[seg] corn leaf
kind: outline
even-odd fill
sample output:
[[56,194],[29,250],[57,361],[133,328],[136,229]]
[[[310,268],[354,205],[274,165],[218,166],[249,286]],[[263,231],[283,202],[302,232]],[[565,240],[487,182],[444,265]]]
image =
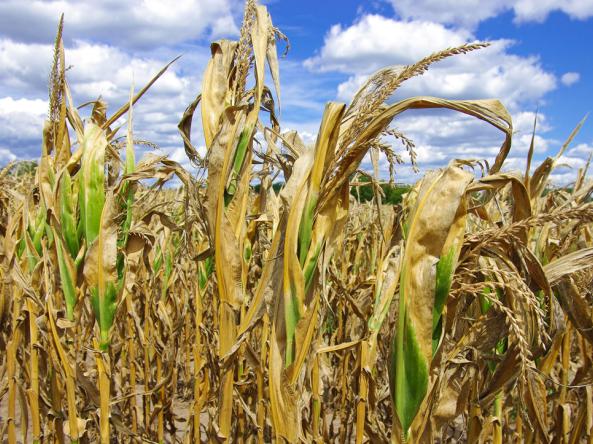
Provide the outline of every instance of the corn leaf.
[[[394,336],[391,372],[393,396],[397,418],[406,436],[411,425],[426,395],[428,388],[428,375],[433,353],[432,343],[435,308],[442,307],[452,271],[452,260],[459,242],[462,225],[458,216],[461,203],[467,186],[472,179],[472,175],[455,166],[450,166],[443,171],[427,176],[421,183],[416,204],[410,216],[409,229],[406,241],[400,281],[400,294],[397,332]],[[437,270],[438,261],[444,257],[446,265]],[[437,272],[442,274],[437,288]]]

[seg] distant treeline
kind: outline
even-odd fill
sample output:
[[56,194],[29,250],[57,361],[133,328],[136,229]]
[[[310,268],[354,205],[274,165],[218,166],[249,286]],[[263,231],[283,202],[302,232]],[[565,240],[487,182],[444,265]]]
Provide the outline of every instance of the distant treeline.
[[[381,202],[384,204],[396,205],[401,203],[404,195],[411,189],[411,185],[394,183],[394,184],[384,183],[380,185],[384,195]],[[374,195],[372,186],[369,184],[364,184],[366,185],[355,186],[351,188],[351,195],[360,200],[360,202],[367,202],[372,200]],[[360,178],[360,182],[368,182],[369,178]]]
[[[395,205],[401,203],[404,194],[408,192],[411,188],[411,185],[401,184],[381,184],[380,186],[383,191],[384,195],[382,200],[383,204]],[[367,202],[373,200],[373,190],[371,184],[363,184],[365,185],[353,186],[350,191],[352,196],[361,202]],[[282,182],[275,182],[272,186],[277,195],[285,183]],[[252,187],[255,192],[259,192],[260,184],[257,184],[252,186]],[[367,182],[369,178],[360,178],[360,182]]]

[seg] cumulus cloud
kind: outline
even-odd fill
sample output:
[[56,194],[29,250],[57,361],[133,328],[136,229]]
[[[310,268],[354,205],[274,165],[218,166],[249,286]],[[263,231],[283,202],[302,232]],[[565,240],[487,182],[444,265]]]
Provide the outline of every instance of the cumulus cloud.
[[14,99],[10,97],[6,97],[4,98],[0,98],[0,116],[4,116],[25,113],[35,115],[42,115],[46,113],[48,104],[47,101],[37,99],[33,100],[25,99]]
[[[132,81],[138,91],[168,62],[179,54],[184,55],[158,81],[136,106],[134,125],[136,137],[156,143],[162,148],[162,154],[176,153],[180,145],[177,124],[186,106],[200,89],[201,75],[209,57],[208,41],[213,38],[238,35],[237,16],[242,10],[239,0],[194,0],[166,1],[148,0],[91,2],[86,0],[33,0],[28,2],[5,0],[0,3],[0,146],[20,158],[33,158],[39,155],[41,139],[41,127],[47,111],[48,76],[51,68],[54,35],[60,14],[65,13],[64,37],[68,80],[76,105],[102,97],[112,113],[127,101]],[[197,144],[202,135],[194,129]],[[0,153],[0,162],[7,157]],[[88,112],[87,108],[80,111],[84,114]]]
[[[486,160],[491,165],[500,148],[502,137],[500,133],[490,128],[482,122],[463,116],[450,113],[437,112],[433,115],[411,115],[396,122],[396,127],[416,142],[420,171],[417,175],[407,166],[397,166],[398,181],[416,181],[428,170],[441,167],[454,159],[463,159]],[[517,171],[523,173],[526,166],[526,156],[531,143],[535,112],[521,112],[513,116],[515,133],[511,150],[503,167],[503,171]],[[566,185],[574,182],[579,168],[584,167],[593,152],[593,143],[580,143],[568,149],[560,158],[550,178],[557,185]],[[541,113],[536,116],[538,121],[534,143],[534,160],[532,164],[532,173],[545,157],[553,157],[559,151],[563,141],[548,137],[551,127],[547,121],[547,117]],[[369,172],[373,169],[368,159],[361,166]],[[381,163],[382,172],[386,174],[387,164]],[[399,153],[405,158],[405,151],[399,147]]]
[[511,11],[514,17],[514,21],[518,23],[527,22],[543,22],[551,12],[558,11],[567,14],[570,18],[582,20],[593,16],[593,1],[589,0],[459,0],[389,0],[397,14],[404,20],[425,20],[472,29],[481,22],[507,11]]
[[36,44],[27,44],[4,38],[0,40],[0,94],[7,95],[14,94],[18,94],[22,96],[39,96],[40,92],[47,91],[47,81],[51,66],[52,49],[50,45]]
[[214,37],[237,34],[238,30],[233,13],[241,11],[239,0],[133,0],[129,1],[105,0],[99,2],[87,0],[33,0],[25,2],[18,0],[3,0],[0,4],[0,33],[25,42],[47,42],[53,40],[59,15],[64,12],[67,32],[65,38],[82,38],[92,41],[99,41],[127,48],[144,48],[174,44],[205,36]]
[[358,72],[370,72],[386,65],[403,65],[412,63],[433,52],[452,46],[460,45],[471,39],[471,34],[466,31],[457,31],[449,29],[439,24],[423,21],[404,22],[388,18],[380,15],[371,14],[362,16],[357,22],[350,26],[344,27],[337,25],[332,26],[325,38],[324,44],[318,55],[305,61],[305,66],[313,70],[323,71],[338,71],[347,73]]
[[[214,38],[236,36],[242,8],[240,0],[134,0],[125,2],[110,0],[95,2],[88,0],[2,0],[0,4],[0,146],[20,158],[33,158],[39,155],[41,139],[41,127],[47,111],[46,101],[56,27],[61,12],[65,15],[64,37],[68,80],[76,105],[100,97],[107,102],[109,111],[113,112],[128,100],[130,85],[134,82],[137,91],[169,61],[179,54],[184,56],[164,74],[138,104],[134,125],[137,138],[157,143],[165,154],[173,153],[181,145],[176,126],[186,106],[200,89],[201,74],[209,57],[208,41]],[[0,153],[0,162],[9,157]],[[197,140],[202,135],[195,131]]]
[[6,165],[8,163],[13,161],[17,159],[17,157],[10,149],[2,147],[0,147],[0,164]]
[[[41,136],[41,126],[47,110],[47,102],[38,97],[47,97],[47,79],[51,65],[52,45],[22,43],[3,38],[0,43],[0,143],[12,148],[18,156],[30,158],[38,156]],[[169,61],[129,53],[111,45],[75,40],[66,49],[66,61],[70,68],[67,73],[68,81],[76,103],[83,103],[100,97],[107,102],[108,109],[112,112],[127,102],[132,81],[138,91]],[[198,76],[201,70],[194,70],[195,65],[205,64],[191,56],[184,59],[185,65],[181,63],[172,66],[158,81],[136,106],[135,131],[136,137],[156,143],[167,153],[180,145],[177,129],[177,124],[187,104],[199,90],[201,80]],[[203,53],[208,54],[207,48],[201,48]],[[13,96],[22,96],[16,101]]]
[[[429,112],[424,111],[420,112],[415,111],[404,117],[394,122],[395,126],[415,141],[418,146],[431,147],[431,154],[427,154],[425,161],[432,165],[445,159],[449,161],[456,158],[471,158],[492,161],[498,152],[505,136],[498,130],[484,122],[472,117],[450,111],[438,111],[434,110]],[[512,116],[515,134],[511,151],[511,155],[523,155],[528,151],[531,140],[535,114],[531,112],[520,112]],[[534,143],[536,154],[544,154],[550,149],[549,141],[543,137],[549,130],[545,115],[539,114],[538,119],[538,126]]]
[[[577,151],[571,150],[563,154],[560,158],[550,177],[556,185],[568,185],[572,183],[576,180],[579,169],[585,167],[586,164],[589,157],[593,152],[593,145],[581,144],[576,147]],[[587,156],[583,156],[584,152],[586,152]],[[583,153],[579,152],[581,149]]]
[[[66,63],[69,67],[68,78],[75,93],[96,96],[100,94],[107,99],[122,95],[127,96],[132,79],[139,85],[145,83],[165,65],[169,60],[130,54],[117,47],[101,43],[91,43],[76,39],[71,45],[66,47]],[[23,95],[38,95],[46,93],[53,52],[53,47],[49,44],[28,44],[0,38],[0,93],[17,92]],[[183,65],[192,64],[192,55],[186,55],[166,73],[160,78],[153,90],[160,94],[177,92],[184,87],[182,77],[176,73]],[[207,48],[201,47],[202,52],[206,52]]]
[[[304,62],[304,66],[314,73],[338,73],[344,76],[336,88],[336,96],[341,101],[348,102],[373,72],[382,67],[408,65],[438,50],[475,41],[474,29],[480,22],[509,10],[513,11],[515,22],[544,20],[551,11],[561,11],[576,19],[585,19],[593,14],[593,0],[579,2],[547,0],[543,3],[529,0],[495,2],[470,0],[447,1],[425,0],[415,1],[392,1],[399,17],[391,18],[376,14],[363,14],[351,25],[333,25],[327,33],[322,47],[311,57]],[[449,58],[432,66],[427,72],[404,83],[389,101],[393,101],[416,95],[431,95],[452,99],[472,99],[499,98],[512,114],[515,134],[511,151],[504,168],[508,170],[524,170],[525,156],[530,147],[535,116],[532,111],[544,105],[547,94],[557,88],[559,83],[568,86],[578,82],[580,74],[571,72],[559,77],[545,68],[537,55],[518,55],[513,52],[514,40],[497,39],[490,47],[461,56]],[[503,137],[497,130],[478,120],[450,112],[432,110],[405,113],[392,124],[416,142],[421,173],[429,169],[439,167],[456,158],[471,158],[492,162],[499,150]],[[557,151],[561,143],[550,136],[551,127],[545,114],[540,113],[534,141],[535,162]],[[400,180],[417,180],[410,168],[399,166]],[[575,168],[584,162],[583,158],[567,152],[568,164]],[[361,166],[369,171],[372,167],[368,158]],[[562,181],[575,175],[562,172]]]
[[569,149],[566,154],[572,157],[578,157],[584,159],[588,159],[593,153],[593,143],[588,144],[586,143],[580,143]]
[[536,22],[543,22],[551,12],[558,11],[564,13],[573,19],[583,20],[593,16],[593,1],[589,0],[548,0],[544,1],[532,0],[520,0],[516,1],[511,1],[511,6],[515,14],[516,21],[521,22],[535,21]]
[[43,126],[43,122],[47,113],[48,106],[47,101],[36,99],[25,99],[23,98],[15,99],[11,97],[4,97],[0,99],[0,140],[4,146],[0,150],[0,163],[13,160],[18,157],[28,159],[37,157],[40,150],[41,134]]
[[576,83],[580,80],[580,74],[576,72],[567,72],[561,76],[561,81],[563,85],[567,86],[571,86]]
[[[33,31],[31,26],[21,30],[3,26],[8,19],[3,13],[16,6],[16,2],[0,2],[0,97],[1,115],[0,146],[5,147],[20,157],[33,158],[39,155],[41,139],[41,128],[47,108],[46,101],[53,51],[54,20],[59,16],[59,10],[66,9],[66,22],[64,30],[67,76],[75,104],[91,101],[100,96],[108,104],[108,111],[113,112],[127,101],[132,81],[138,90],[171,59],[181,53],[182,57],[152,86],[150,90],[137,104],[134,120],[135,137],[155,143],[161,148],[161,154],[167,154],[178,160],[182,151],[177,125],[186,107],[200,90],[201,75],[210,57],[208,42],[213,33],[236,34],[234,23],[213,20],[207,11],[214,2],[180,2],[181,10],[169,11],[162,17],[147,12],[143,17],[130,16],[138,13],[129,2],[117,2],[117,8],[126,8],[129,25],[162,35],[160,46],[147,50],[153,36],[143,40],[127,41],[128,32],[118,18],[104,16],[108,8],[104,3],[97,4],[95,12],[84,26],[76,24],[82,19],[81,14],[89,8],[88,2],[59,1],[33,2],[18,10],[36,24],[35,36],[22,34]],[[323,109],[323,101],[333,99],[332,89],[316,79],[303,79],[304,68],[300,62],[286,62],[281,64],[283,87],[282,107],[289,112],[296,109],[319,114]],[[19,111],[8,105],[14,97],[45,104],[42,113],[33,112],[33,108]],[[166,29],[167,19],[182,27],[187,22],[193,22],[184,35]],[[198,124],[192,127],[192,136],[197,146],[204,142]],[[140,8],[161,8],[166,2],[148,2],[136,5]],[[217,11],[224,13],[224,4],[231,5],[238,0],[230,0],[225,3],[217,3]],[[187,5],[201,3],[190,13]],[[243,9],[235,5],[234,12],[239,12]],[[80,111],[84,114],[90,111],[88,107]],[[192,40],[200,34],[204,38]],[[43,30],[47,20],[47,33]],[[118,124],[126,122],[124,116]]]
[[577,173],[579,169],[585,167],[593,154],[593,143],[581,143],[569,149],[559,158],[557,166],[552,175],[555,182],[564,185],[572,182],[576,179]]
[[[556,88],[558,81],[554,74],[545,70],[537,56],[520,56],[512,53],[513,40],[495,40],[490,47],[461,56],[452,57],[434,65],[423,75],[405,82],[389,101],[393,101],[416,95],[431,95],[453,99],[470,99],[499,98],[512,114],[515,134],[509,159],[505,166],[506,170],[525,169],[525,157],[531,143],[535,113],[531,111],[543,102],[546,94]],[[348,102],[371,74],[381,67],[411,64],[433,52],[476,40],[473,34],[465,29],[448,27],[440,23],[417,19],[403,21],[378,15],[363,15],[350,26],[334,25],[327,34],[321,49],[312,57],[305,61],[305,67],[314,72],[337,72],[348,77],[337,86],[336,95],[339,100]],[[417,111],[402,114],[391,124],[415,141],[418,162],[422,173],[429,169],[440,167],[455,159],[473,159],[492,163],[505,137],[498,130],[477,119],[450,111],[429,110]],[[536,159],[544,157],[556,144],[547,135],[551,129],[546,115],[540,112],[534,143]],[[408,166],[398,166],[399,180],[414,180],[418,178]],[[405,150],[396,142],[394,146],[405,159]],[[362,168],[371,170],[370,160],[363,161]],[[387,172],[387,166],[382,164],[382,171]]]
[[[349,27],[333,26],[325,38],[324,44],[317,55],[305,61],[305,66],[314,71],[336,71],[349,74],[348,79],[338,85],[337,95],[340,100],[348,101],[373,71],[383,66],[411,64],[435,51],[473,41],[473,35],[467,31],[450,29],[440,24],[421,21],[404,22],[378,15],[365,15]],[[399,97],[423,94],[456,99],[463,98],[473,99],[495,97],[499,98],[510,108],[514,110],[527,103],[535,104],[547,93],[556,87],[557,80],[553,74],[543,69],[537,56],[522,57],[511,53],[513,42],[509,40],[495,40],[490,47],[462,56],[453,57],[435,65],[426,73],[405,83],[399,93]]]

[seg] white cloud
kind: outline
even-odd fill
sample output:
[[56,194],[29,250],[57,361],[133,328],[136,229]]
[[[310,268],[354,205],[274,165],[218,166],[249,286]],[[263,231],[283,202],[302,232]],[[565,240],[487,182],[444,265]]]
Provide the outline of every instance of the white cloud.
[[0,39],[0,92],[6,94],[37,95],[42,91],[47,90],[47,81],[51,67],[52,50],[50,45],[20,43],[9,39]]
[[35,115],[44,115],[47,111],[48,106],[47,101],[37,99],[33,100],[23,99],[14,99],[10,97],[3,98],[0,98],[0,116],[25,113]]
[[[350,74],[349,78],[338,86],[337,95],[340,100],[349,101],[356,91],[373,71],[384,66],[410,64],[438,50],[472,41],[474,37],[467,31],[450,29],[440,24],[421,21],[404,22],[377,15],[366,15],[349,27],[333,26],[326,36],[323,46],[317,55],[305,61],[305,66],[312,70],[340,72]],[[522,105],[528,104],[535,105],[547,93],[556,87],[556,79],[554,75],[544,70],[536,56],[522,57],[508,52],[514,43],[509,40],[495,40],[490,47],[447,59],[434,65],[423,75],[406,82],[399,92],[400,97],[415,95],[433,95],[457,99],[500,98],[506,106],[515,111]]]
[[[186,107],[200,90],[201,75],[211,54],[207,46],[186,42],[180,45],[170,45],[148,53],[106,43],[91,42],[83,39],[71,39],[66,41],[66,65],[70,66],[67,76],[76,105],[101,97],[107,102],[109,114],[127,102],[132,80],[138,90],[171,59],[180,52],[185,53],[151,88],[138,103],[134,115],[135,137],[158,144],[161,148],[161,154],[170,154],[178,160],[182,141],[178,133],[177,125]],[[53,44],[29,43],[0,37],[0,97],[26,97],[31,99],[47,97],[47,86],[53,51]],[[332,89],[315,79],[303,79],[304,68],[300,62],[283,61],[281,65],[282,87],[282,115],[292,115],[294,110],[306,110],[311,113],[322,113],[323,101],[333,99]],[[33,132],[34,138],[26,145],[27,157],[38,157],[41,133],[38,126]],[[192,138],[197,146],[203,143],[200,125],[194,124],[192,130]],[[22,143],[17,143],[6,134],[0,133],[0,145],[20,147]],[[13,121],[17,124],[23,123],[22,116],[12,116]],[[14,113],[12,109],[7,108],[5,113]],[[86,108],[81,111],[86,114],[90,108]],[[199,121],[199,109],[195,121]]]
[[[52,45],[30,44],[0,39],[0,143],[19,149],[19,156],[35,157],[39,155],[42,122],[47,110],[46,101],[38,97],[47,97],[47,85],[52,56]],[[133,55],[115,46],[76,40],[65,48],[66,64],[70,66],[67,76],[76,105],[101,97],[107,102],[109,112],[113,112],[129,100],[130,87],[133,81],[137,92],[170,60]],[[156,143],[166,152],[182,144],[177,129],[177,124],[184,110],[200,89],[200,74],[206,58],[189,54],[170,68],[151,88],[137,104],[134,122],[136,137]],[[195,47],[192,49],[208,54],[208,49]],[[12,97],[28,97],[15,101]],[[43,103],[43,113],[37,112]]]
[[426,20],[473,29],[481,22],[507,11],[512,11],[515,22],[543,22],[551,12],[558,11],[565,13],[571,18],[583,20],[593,16],[593,0],[588,0],[389,0],[395,11],[403,20]]
[[[94,44],[76,41],[74,47],[67,52],[68,63],[74,65],[68,74],[75,93],[92,97],[100,95],[109,100],[127,97],[132,79],[139,88],[149,81],[164,65],[165,61],[148,58],[132,57],[118,48],[102,44]],[[180,77],[172,66],[158,81],[151,90],[151,98],[155,95],[168,96],[179,94],[189,87],[189,77]]]
[[305,61],[305,66],[313,70],[328,71],[338,71],[347,73],[360,72],[370,72],[386,65],[400,65],[413,63],[433,52],[452,46],[461,45],[472,37],[469,32],[450,30],[439,24],[424,21],[404,22],[377,15],[365,15],[352,25],[344,28],[340,25],[333,25],[325,38],[324,45],[318,55]]
[[[583,2],[547,0],[542,1],[522,0],[483,1],[471,0],[391,0],[400,18],[391,18],[375,14],[362,14],[351,26],[333,25],[325,36],[323,46],[303,64],[316,73],[334,72],[344,75],[336,89],[337,100],[348,102],[371,74],[382,67],[411,64],[436,51],[474,41],[473,31],[480,22],[510,10],[514,13],[514,22],[543,21],[551,11],[562,11],[574,19],[584,19],[593,15],[593,0]],[[561,82],[566,85],[573,84],[579,80],[579,73],[567,73],[560,78],[544,68],[537,55],[524,56],[513,54],[513,40],[498,39],[490,47],[464,55],[452,57],[431,66],[427,73],[406,81],[389,101],[417,95],[431,95],[453,99],[499,98],[512,114],[515,133],[511,151],[503,170],[525,169],[525,157],[530,147],[535,114],[531,111],[545,104],[546,95]],[[493,160],[499,150],[503,135],[483,122],[451,112],[435,111],[413,111],[400,116],[392,124],[416,142],[420,171],[441,166],[456,158]],[[540,113],[534,143],[536,165],[543,157],[555,154],[561,143],[549,136],[552,129],[545,115]],[[400,179],[417,180],[408,166],[399,166]],[[571,153],[567,153],[571,166],[581,165],[583,160]],[[368,158],[361,166],[366,169],[372,169]],[[405,159],[405,151],[399,150]]]
[[481,21],[497,15],[504,10],[506,1],[502,0],[496,1],[472,0],[392,0],[391,3],[396,13],[406,20],[417,19],[449,24],[453,24],[471,28]]
[[576,178],[576,171],[571,169],[564,168],[560,168],[553,171],[550,175],[550,179],[553,184],[557,186],[566,186],[574,182]]
[[5,163],[6,160],[13,160],[17,157],[24,158],[33,158],[37,157],[40,151],[43,123],[47,114],[48,106],[47,102],[43,100],[37,99],[32,100],[23,98],[17,99],[10,97],[2,97],[0,100],[0,140],[3,145],[9,145],[0,149],[0,163]]
[[[557,167],[551,174],[551,178],[554,184],[561,185],[567,185],[573,183],[576,179],[579,168],[584,168],[588,160],[593,153],[593,143],[581,143],[570,149],[560,158]],[[590,164],[587,177],[590,178],[591,170],[591,166]]]
[[580,74],[576,72],[567,72],[561,76],[561,81],[563,85],[567,86],[571,86],[576,83],[580,80]]
[[2,147],[0,147],[0,165],[4,165],[17,159],[17,157],[10,149]]
[[582,159],[586,159],[593,154],[593,144],[581,143],[569,149],[566,154],[572,157],[579,157]]
[[[242,0],[106,0],[99,2],[87,0],[0,0],[0,146],[22,157],[30,158],[39,156],[41,140],[41,127],[45,114],[49,75],[51,67],[54,38],[60,14],[65,13],[64,37],[68,81],[76,104],[93,100],[100,96],[107,102],[109,114],[127,102],[132,81],[137,91],[144,86],[164,65],[180,53],[184,55],[151,88],[137,104],[134,120],[135,137],[158,144],[163,154],[171,154],[178,158],[181,139],[178,134],[177,124],[185,108],[200,90],[201,75],[210,55],[208,40],[238,35],[237,25],[242,15]],[[192,130],[196,145],[202,142],[198,124]],[[45,103],[43,113],[35,112],[37,103]],[[91,110],[88,106],[80,112],[85,115]],[[21,103],[24,109],[17,109],[15,104]]]
[[557,167],[566,167],[570,168],[575,169],[575,170],[584,166],[586,162],[586,160],[579,157],[573,157],[569,155],[563,155],[558,159],[558,163]]
[[[523,57],[509,53],[513,41],[497,40],[489,47],[469,54],[457,56],[435,64],[423,75],[410,80],[403,85],[392,100],[417,95],[431,95],[456,99],[500,98],[512,113],[515,133],[511,155],[505,169],[524,169],[524,157],[530,146],[535,114],[524,109],[535,109],[547,93],[556,87],[556,77],[542,68],[537,57]],[[327,72],[336,71],[350,76],[337,86],[337,99],[348,102],[373,71],[384,66],[410,64],[435,51],[473,41],[473,35],[467,31],[450,29],[440,24],[421,21],[404,22],[376,15],[366,15],[349,27],[333,26],[326,36],[324,43],[318,54],[305,62],[305,66],[313,71]],[[409,111],[398,118],[391,124],[415,141],[418,162],[421,172],[444,165],[454,159],[469,159],[493,161],[504,139],[504,135],[484,122],[450,111]],[[552,142],[545,137],[550,128],[545,115],[540,113],[534,144],[536,156],[547,155]],[[414,180],[418,178],[407,166],[398,166],[399,180]],[[396,150],[407,160],[406,151],[395,142]],[[371,169],[370,162],[364,161],[361,168]],[[386,174],[387,168],[384,164],[381,171]]]
[[[153,58],[132,55],[116,47],[104,44],[96,44],[78,40],[73,42],[72,46],[66,47],[66,64],[70,66],[67,76],[74,92],[94,97],[101,95],[108,100],[122,95],[127,96],[132,79],[141,86],[152,78],[165,64],[169,60],[157,60]],[[53,51],[52,45],[18,43],[8,39],[1,39],[0,44],[0,78],[4,86],[23,93],[32,91],[38,94],[46,92]],[[169,69],[160,79],[154,90],[161,94],[177,93],[184,87],[182,79],[175,72],[179,64]]]
[[3,0],[0,4],[0,34],[8,35],[18,40],[32,42],[47,42],[53,40],[60,14],[65,13],[65,38],[80,38],[108,43],[128,48],[143,48],[174,44],[205,36],[212,37],[237,34],[238,30],[232,12],[241,11],[238,0],[103,0],[99,2],[88,0],[33,0],[24,2],[20,0]]
[[529,22],[527,21],[543,22],[551,12],[558,11],[566,14],[573,19],[583,20],[593,16],[593,1],[589,0],[547,0],[543,1],[537,0],[520,0],[516,1],[510,1],[515,14],[515,18],[517,22]]

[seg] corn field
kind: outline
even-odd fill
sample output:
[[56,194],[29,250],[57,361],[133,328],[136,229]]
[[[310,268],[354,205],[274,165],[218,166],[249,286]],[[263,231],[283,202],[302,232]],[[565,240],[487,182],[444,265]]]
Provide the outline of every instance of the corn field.
[[[153,153],[136,160],[135,150],[145,142],[133,138],[134,106],[170,64],[112,114],[101,99],[91,102],[88,117],[72,103],[60,20],[50,80],[49,109],[37,168],[9,165],[0,172],[0,441],[8,443],[145,443],[253,442],[374,443],[593,443],[593,184],[583,167],[571,188],[553,188],[549,177],[582,124],[578,124],[556,156],[534,164],[536,126],[524,172],[503,172],[513,137],[512,118],[499,100],[450,100],[422,95],[394,102],[391,95],[408,79],[421,75],[435,62],[481,49],[486,43],[468,44],[433,54],[410,66],[382,68],[368,79],[349,104],[327,103],[314,145],[306,146],[295,131],[283,131],[279,118],[281,92],[277,43],[287,39],[273,24],[265,6],[247,0],[239,41],[214,41],[199,95],[187,108],[178,126],[191,169]],[[415,144],[395,128],[399,114],[417,109],[446,109],[472,116],[500,130],[501,147],[493,163],[462,158],[427,174],[410,189],[401,205],[383,205],[378,159],[387,158],[392,178],[405,158],[416,167]],[[376,190],[373,202],[360,203],[351,192],[364,174]],[[200,122],[207,152],[200,156],[190,133]],[[361,172],[362,160],[371,157],[373,172]],[[279,193],[271,185],[283,182]]]

